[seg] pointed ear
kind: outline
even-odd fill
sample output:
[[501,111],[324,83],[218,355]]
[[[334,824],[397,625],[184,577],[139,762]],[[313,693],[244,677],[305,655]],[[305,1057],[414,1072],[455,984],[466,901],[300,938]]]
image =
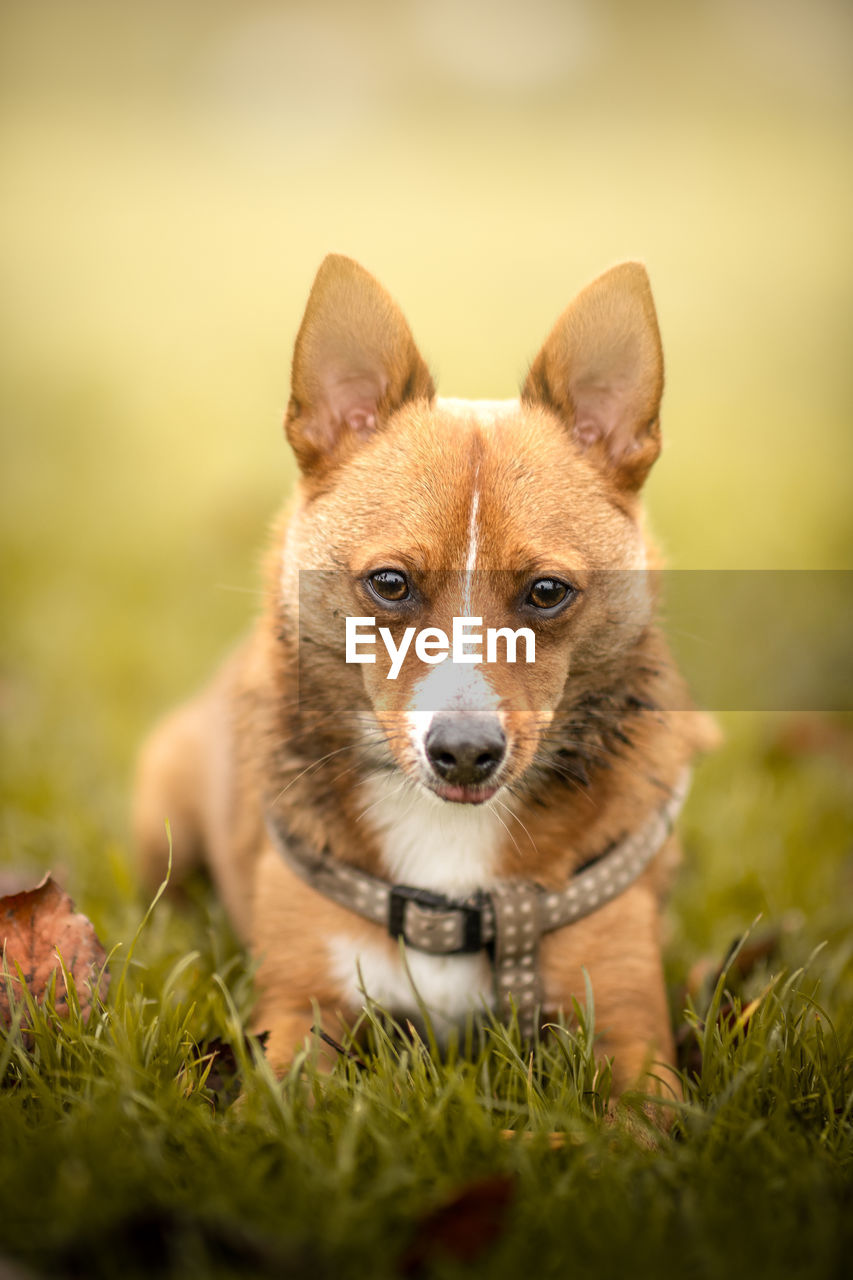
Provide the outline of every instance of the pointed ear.
[[311,291],[294,349],[290,400],[284,428],[302,470],[307,473],[324,467],[379,429],[385,419],[407,400],[435,395],[432,379],[399,308],[372,276],[351,259],[332,254],[323,261]]
[[659,407],[663,388],[663,358],[654,305],[646,271],[639,263],[625,263],[608,271],[584,289],[561,316],[532,365],[521,395],[524,402],[545,404],[564,420],[577,444],[621,489],[638,490],[660,451]]

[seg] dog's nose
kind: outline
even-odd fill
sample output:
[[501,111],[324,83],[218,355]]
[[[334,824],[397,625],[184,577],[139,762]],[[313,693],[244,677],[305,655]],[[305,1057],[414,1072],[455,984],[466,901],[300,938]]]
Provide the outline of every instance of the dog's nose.
[[427,756],[434,771],[442,780],[454,785],[471,786],[482,783],[494,773],[504,756],[506,748],[506,738],[497,716],[482,713],[472,714],[441,712],[433,718],[424,743]]

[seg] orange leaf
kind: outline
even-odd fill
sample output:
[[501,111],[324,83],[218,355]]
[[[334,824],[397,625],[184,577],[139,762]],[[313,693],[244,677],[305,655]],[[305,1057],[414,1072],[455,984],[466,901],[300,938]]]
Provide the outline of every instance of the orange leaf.
[[[25,985],[35,1000],[41,1001],[55,972],[55,1008],[60,1017],[68,1014],[67,990],[60,961],[74,982],[83,1016],[91,1011],[93,993],[100,988],[105,995],[109,976],[104,970],[106,955],[90,921],[75,910],[72,900],[48,874],[39,885],[32,889],[0,897],[0,957],[5,957],[5,966],[14,994],[20,994],[21,980],[18,975],[19,968]],[[5,974],[0,973],[0,1025],[11,1025],[11,1011]]]
[[413,1236],[400,1262],[400,1272],[407,1277],[421,1277],[438,1258],[448,1258],[466,1265],[476,1264],[503,1233],[516,1190],[515,1179],[509,1174],[495,1174],[472,1182],[462,1187],[451,1199],[429,1213],[418,1222]]

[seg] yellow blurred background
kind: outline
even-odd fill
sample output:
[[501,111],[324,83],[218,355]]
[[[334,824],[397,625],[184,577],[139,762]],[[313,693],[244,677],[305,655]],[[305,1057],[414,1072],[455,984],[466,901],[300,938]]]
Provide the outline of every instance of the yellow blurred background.
[[0,363],[4,630],[1,698],[7,727],[7,850],[44,843],[74,796],[108,794],[118,815],[136,739],[158,709],[202,677],[255,610],[256,547],[294,472],[281,433],[293,339],[316,267],[330,249],[357,257],[398,299],[445,395],[512,396],[553,320],[582,283],[628,256],[646,262],[657,301],[667,363],[663,456],[648,487],[653,522],[673,567],[847,567],[851,550],[851,334],[853,326],[853,9],[847,0],[605,0],[419,0],[292,3],[210,0],[4,0],[0,14]]

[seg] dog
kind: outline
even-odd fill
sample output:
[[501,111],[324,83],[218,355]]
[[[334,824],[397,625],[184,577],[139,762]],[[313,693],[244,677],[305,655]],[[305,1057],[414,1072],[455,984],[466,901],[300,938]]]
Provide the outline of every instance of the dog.
[[572,1007],[591,980],[600,1051],[610,1057],[617,1092],[675,1060],[661,960],[661,908],[679,852],[673,829],[694,754],[713,744],[713,727],[692,705],[655,620],[658,556],[644,529],[640,490],[659,453],[663,362],[655,309],[645,268],[633,262],[615,266],[581,291],[561,315],[531,366],[516,401],[442,400],[399,307],[372,276],[349,258],[331,255],[320,266],[296,340],[285,430],[301,472],[295,499],[273,533],[263,616],[208,688],[161,723],[141,752],[134,806],[135,837],[144,879],[153,886],[166,874],[169,819],[175,882],[203,862],[257,965],[257,1026],[268,1031],[267,1055],[283,1073],[318,1023],[327,1033],[358,1018],[366,993],[398,1017],[417,1018],[420,998],[441,1033],[483,1006],[518,1022],[525,1036]]

